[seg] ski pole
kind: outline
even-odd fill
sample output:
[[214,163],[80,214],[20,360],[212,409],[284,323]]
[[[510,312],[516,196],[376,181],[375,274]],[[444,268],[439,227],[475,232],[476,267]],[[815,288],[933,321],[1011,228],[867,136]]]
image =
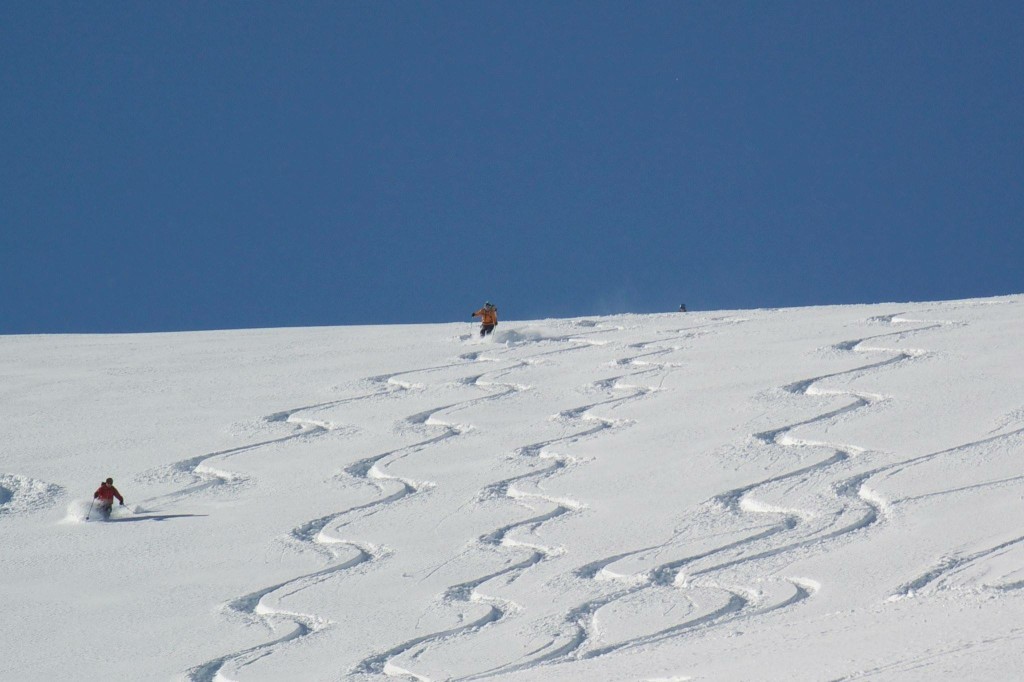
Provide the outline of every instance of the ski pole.
[[91,501],[89,510],[86,516],[86,520],[90,519],[91,512],[93,508],[95,502],[95,498]]

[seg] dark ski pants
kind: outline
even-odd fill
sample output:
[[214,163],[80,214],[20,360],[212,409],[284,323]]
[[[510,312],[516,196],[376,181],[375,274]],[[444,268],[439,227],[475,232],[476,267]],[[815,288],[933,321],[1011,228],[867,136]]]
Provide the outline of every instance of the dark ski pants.
[[495,325],[482,325],[480,332],[480,336],[483,337],[492,333]]

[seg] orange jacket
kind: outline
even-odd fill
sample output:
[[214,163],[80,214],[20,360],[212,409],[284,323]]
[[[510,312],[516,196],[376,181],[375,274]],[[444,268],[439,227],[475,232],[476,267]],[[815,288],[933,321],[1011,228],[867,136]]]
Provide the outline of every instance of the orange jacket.
[[484,307],[473,313],[472,317],[481,317],[481,321],[483,325],[496,325],[498,322],[497,312],[498,312],[496,307],[492,307],[490,308]]

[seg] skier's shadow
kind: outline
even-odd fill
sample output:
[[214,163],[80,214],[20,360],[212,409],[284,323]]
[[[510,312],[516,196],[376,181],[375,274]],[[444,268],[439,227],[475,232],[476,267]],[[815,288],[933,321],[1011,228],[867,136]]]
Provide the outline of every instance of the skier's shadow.
[[105,522],[127,522],[150,521],[161,521],[171,519],[193,517],[203,517],[209,515],[203,514],[160,514],[156,515],[138,515],[129,517],[111,518],[105,520]]

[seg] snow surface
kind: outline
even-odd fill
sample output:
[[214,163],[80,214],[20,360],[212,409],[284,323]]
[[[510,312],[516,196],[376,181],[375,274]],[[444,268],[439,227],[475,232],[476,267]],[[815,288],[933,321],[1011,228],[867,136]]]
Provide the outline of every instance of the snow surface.
[[[1024,295],[983,300],[503,322],[491,339],[480,340],[468,324],[235,331],[145,335],[0,337],[0,600],[0,680],[660,680],[1011,680],[1024,678]],[[92,491],[109,475],[129,502],[108,522],[86,521]]]

